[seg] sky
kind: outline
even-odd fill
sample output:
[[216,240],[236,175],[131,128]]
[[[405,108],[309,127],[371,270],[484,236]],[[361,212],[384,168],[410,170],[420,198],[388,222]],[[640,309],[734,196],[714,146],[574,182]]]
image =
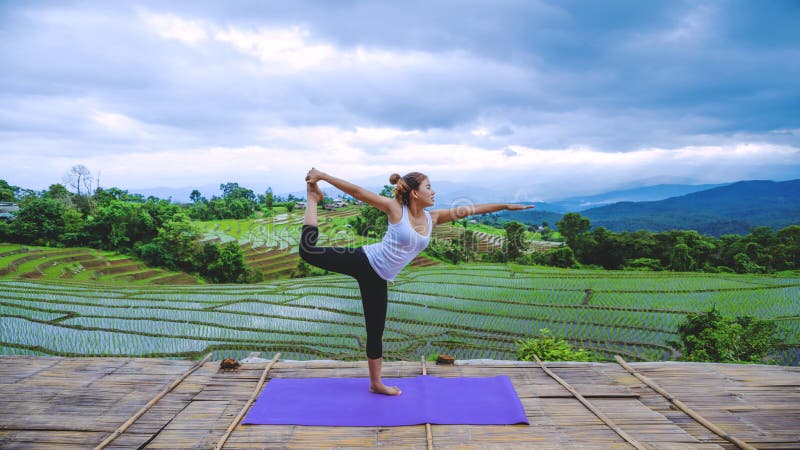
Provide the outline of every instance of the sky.
[[800,1],[749,1],[403,1],[35,1],[0,1],[0,178],[18,186],[40,190],[61,181],[73,165],[84,164],[104,188],[114,186],[133,191],[157,187],[200,187],[235,181],[260,193],[269,186],[277,193],[303,191],[305,174],[311,166],[366,187],[381,187],[393,172],[421,171],[429,176],[433,188],[459,186],[497,196],[498,201],[542,201],[660,183],[703,184],[752,179],[800,179]]

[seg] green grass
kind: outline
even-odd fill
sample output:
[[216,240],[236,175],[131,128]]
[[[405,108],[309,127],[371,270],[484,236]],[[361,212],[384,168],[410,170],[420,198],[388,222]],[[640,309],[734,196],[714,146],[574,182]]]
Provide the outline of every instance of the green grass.
[[[800,280],[794,273],[773,276],[614,272],[505,265],[466,264],[405,270],[389,289],[389,304],[384,343],[386,359],[415,360],[434,353],[446,353],[460,358],[514,359],[515,341],[536,336],[541,328],[609,359],[615,353],[632,360],[665,359],[675,356],[665,342],[676,337],[675,328],[687,312],[699,312],[714,306],[729,316],[745,314],[778,319],[792,347],[781,355],[785,364],[798,364],[800,343]],[[257,285],[142,286],[102,276],[100,281],[114,284],[54,280],[36,281],[0,280],[0,313],[3,317],[0,353],[11,354],[28,352],[61,355],[131,355],[185,357],[212,351],[217,355],[280,351],[295,358],[363,359],[365,334],[357,283],[343,275],[331,276],[279,280]]]

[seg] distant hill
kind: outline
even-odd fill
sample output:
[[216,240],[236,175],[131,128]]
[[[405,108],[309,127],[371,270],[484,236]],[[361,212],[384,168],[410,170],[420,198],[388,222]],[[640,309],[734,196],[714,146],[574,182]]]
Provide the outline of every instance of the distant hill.
[[[589,197],[570,199],[549,203],[536,203],[536,209],[516,212],[502,212],[497,214],[500,222],[515,220],[530,225],[538,225],[545,221],[553,225],[568,211],[578,212],[591,220],[593,227],[601,226],[614,231],[635,231],[641,229],[653,231],[663,231],[672,229],[695,230],[703,234],[718,236],[725,234],[748,234],[751,228],[758,226],[767,226],[778,229],[794,224],[800,224],[800,179],[782,182],[766,181],[744,181],[723,185],[707,185],[715,187],[694,192],[693,188],[701,186],[675,185],[664,185],[607,193]],[[687,194],[656,201],[626,201],[588,209],[572,208],[560,209],[567,205],[586,200],[602,201],[621,195],[659,195],[672,191],[680,192],[687,190],[692,192]]]
[[540,210],[540,203],[535,203],[536,207],[535,209],[520,211],[504,211],[493,215],[498,219],[495,223],[492,218],[485,217],[481,219],[481,222],[491,225],[501,225],[506,222],[517,221],[529,225],[538,226],[546,221],[550,227],[554,227],[555,223],[563,218],[563,213],[544,210]]
[[573,197],[547,203],[537,204],[538,209],[562,213],[571,212],[576,212],[620,202],[635,202],[656,201],[679,196],[723,186],[727,184],[686,185],[682,184],[661,184],[628,189],[611,191],[594,195]]
[[718,236],[726,233],[747,234],[754,226],[767,226],[777,229],[794,224],[800,224],[800,179],[782,182],[766,181],[743,181],[724,186],[658,201],[648,202],[623,202],[586,210],[580,213],[589,218],[594,226],[602,226],[615,231],[645,229],[653,231],[662,231],[672,229],[693,229],[703,234]]

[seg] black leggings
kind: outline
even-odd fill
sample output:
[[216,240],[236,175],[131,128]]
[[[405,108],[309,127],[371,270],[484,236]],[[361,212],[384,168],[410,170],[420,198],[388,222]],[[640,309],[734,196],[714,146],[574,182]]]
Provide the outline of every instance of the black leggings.
[[369,262],[363,248],[337,247],[317,247],[318,227],[303,224],[299,250],[300,257],[310,264],[331,271],[351,276],[357,280],[360,290],[367,334],[366,354],[369,358],[376,359],[382,357],[382,339],[387,311],[388,295],[387,282],[375,273]]

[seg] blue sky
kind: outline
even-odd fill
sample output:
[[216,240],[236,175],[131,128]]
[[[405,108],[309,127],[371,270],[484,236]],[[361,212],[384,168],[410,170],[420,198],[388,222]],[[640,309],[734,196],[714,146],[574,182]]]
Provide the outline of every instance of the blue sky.
[[752,179],[800,179],[800,1],[691,1],[530,1],[344,2],[188,1],[184,2],[10,1],[0,3],[0,177],[15,185],[39,189],[60,181],[73,165],[83,164],[100,177],[101,186],[128,188],[206,186],[233,180],[259,191],[270,185],[277,193],[302,190],[304,173],[312,165],[340,177],[370,186],[383,185],[391,172],[423,171],[430,176],[434,188],[458,183],[510,195],[498,200],[541,201],[659,182],[697,184]]

